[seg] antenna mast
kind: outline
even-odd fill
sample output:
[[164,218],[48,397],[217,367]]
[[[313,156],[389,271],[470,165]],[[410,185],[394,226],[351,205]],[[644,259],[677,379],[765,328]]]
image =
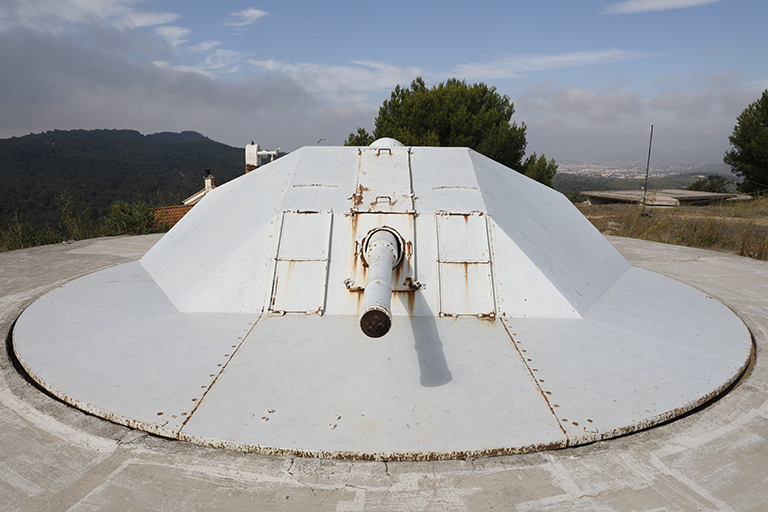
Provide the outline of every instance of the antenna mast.
[[643,203],[643,208],[642,215],[647,215],[646,210],[646,202],[648,181],[649,173],[649,169],[651,153],[652,142],[653,130],[653,125],[651,125],[649,145],[647,161],[645,181],[644,190]]

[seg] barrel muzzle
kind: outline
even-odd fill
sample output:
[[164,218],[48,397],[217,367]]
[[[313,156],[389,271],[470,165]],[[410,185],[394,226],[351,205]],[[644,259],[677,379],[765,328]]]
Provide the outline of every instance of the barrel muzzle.
[[392,271],[401,259],[401,250],[399,241],[395,233],[388,229],[381,228],[374,231],[368,238],[364,246],[365,257],[368,264],[368,271],[364,294],[363,304],[359,316],[359,322],[362,330],[368,337],[377,338],[383,336],[389,331],[392,322],[391,305],[392,290],[391,285]]

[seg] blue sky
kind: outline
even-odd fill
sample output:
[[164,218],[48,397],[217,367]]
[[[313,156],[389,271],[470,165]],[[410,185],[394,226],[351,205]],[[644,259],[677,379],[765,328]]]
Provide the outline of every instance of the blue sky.
[[654,160],[658,163],[720,162],[738,114],[768,87],[767,29],[768,3],[763,0],[635,0],[621,1],[559,0],[461,3],[452,1],[326,2],[276,1],[254,4],[247,1],[187,2],[175,0],[0,0],[0,138],[57,129],[128,128],[146,132],[194,130],[229,145],[241,146],[253,140],[265,147],[292,150],[324,139],[337,146],[359,125],[371,130],[379,106],[397,84],[406,86],[419,75],[431,86],[451,77],[490,84],[516,104],[514,120],[528,127],[528,149],[563,162],[644,159],[650,126],[654,124]]

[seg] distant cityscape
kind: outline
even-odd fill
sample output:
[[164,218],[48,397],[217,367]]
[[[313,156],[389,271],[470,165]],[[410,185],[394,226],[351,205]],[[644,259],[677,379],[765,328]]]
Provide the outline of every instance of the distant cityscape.
[[[584,176],[629,179],[645,179],[646,166],[637,163],[607,162],[558,162],[558,172]],[[723,164],[714,164],[698,163],[687,165],[669,165],[665,166],[651,165],[648,173],[650,177],[661,177],[685,173],[698,173],[703,177],[710,174],[729,174],[729,168]]]

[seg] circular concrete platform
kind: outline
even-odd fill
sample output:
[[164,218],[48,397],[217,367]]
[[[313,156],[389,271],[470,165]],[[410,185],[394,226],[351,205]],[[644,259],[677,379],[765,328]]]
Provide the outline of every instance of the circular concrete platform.
[[371,460],[430,460],[516,453],[578,445],[637,431],[686,413],[721,393],[743,372],[753,350],[749,332],[737,316],[711,296],[658,274],[633,267],[587,316],[577,319],[561,319],[397,317],[389,335],[374,341],[360,333],[356,316],[297,316],[290,318],[249,314],[180,313],[137,261],[106,269],[65,284],[38,299],[19,317],[13,332],[13,349],[24,370],[42,387],[65,402],[100,417],[147,432],[207,445],[257,453]]
[[[564,512],[589,510],[758,511],[768,499],[764,461],[768,455],[768,367],[761,355],[768,345],[768,262],[703,250],[611,237],[611,242],[633,265],[654,271],[691,285],[730,306],[752,330],[758,356],[748,376],[734,389],[706,407],[677,420],[631,435],[567,449],[486,458],[431,462],[369,462],[264,456],[210,448],[154,436],[88,415],[41,392],[18,373],[6,355],[0,358],[0,489],[0,509],[38,512],[42,510],[164,510],[168,511],[261,509],[280,510],[502,510]],[[6,335],[19,314],[44,293],[79,276],[140,257],[158,237],[151,236],[85,241],[0,254],[0,329]]]

